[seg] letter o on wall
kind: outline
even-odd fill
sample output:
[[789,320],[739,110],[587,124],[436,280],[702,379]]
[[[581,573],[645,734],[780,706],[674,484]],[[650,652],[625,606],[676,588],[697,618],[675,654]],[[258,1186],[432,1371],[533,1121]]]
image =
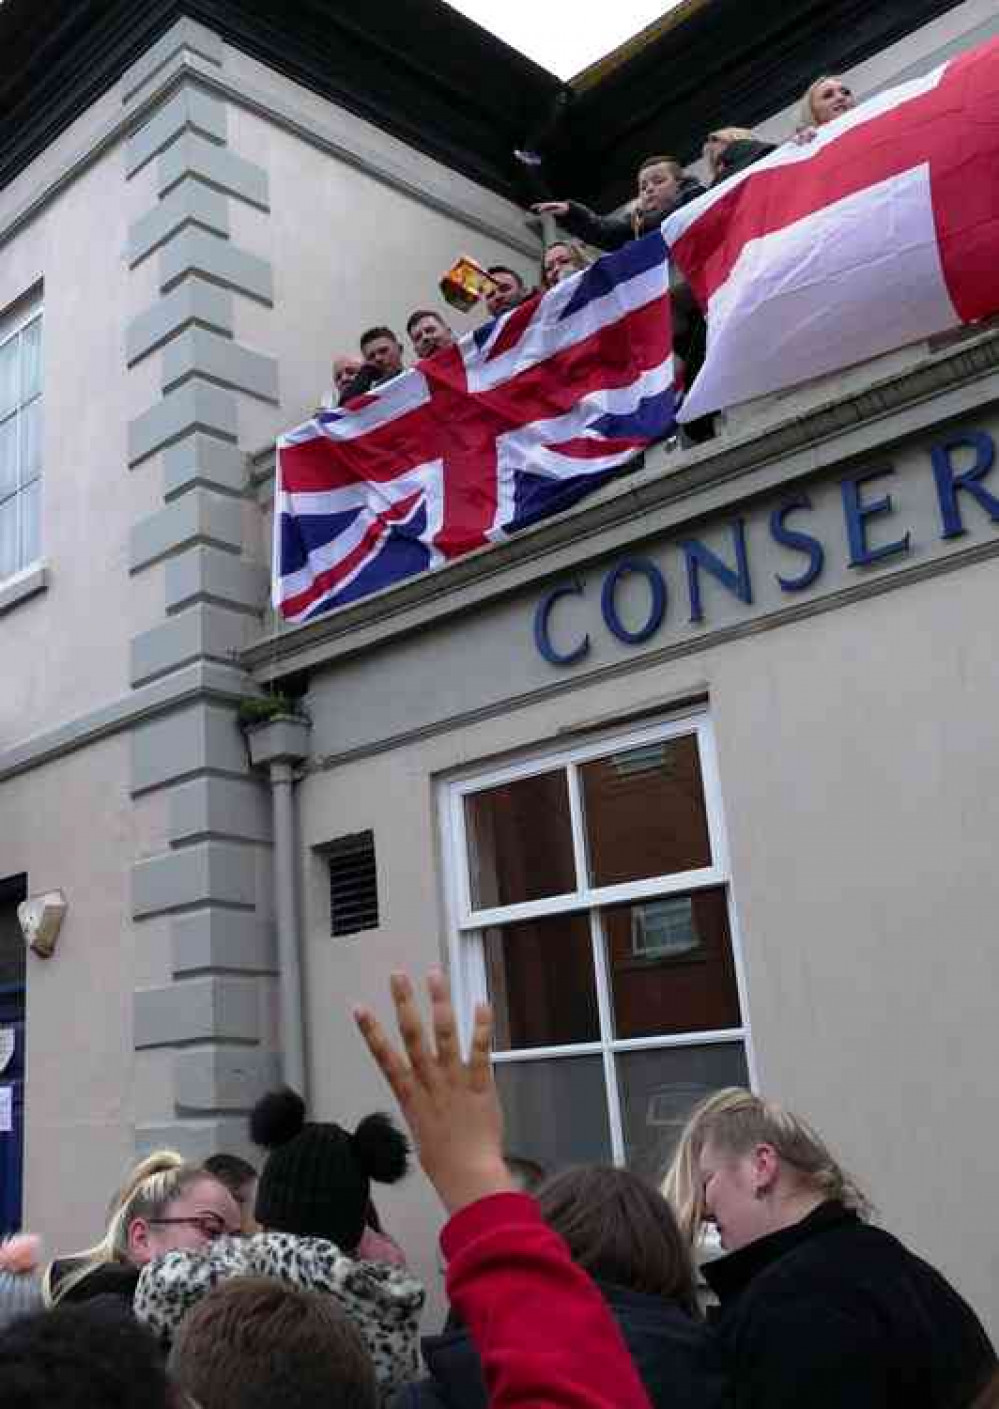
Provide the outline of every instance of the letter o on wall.
[[[626,558],[617,564],[608,574],[603,583],[601,594],[601,610],[604,622],[615,637],[626,644],[639,644],[650,638],[661,625],[665,614],[667,594],[665,581],[660,571],[653,562],[644,558]],[[616,596],[618,584],[622,578],[631,574],[638,574],[645,578],[650,592],[649,614],[644,624],[636,630],[631,630],[624,625],[617,611]]]

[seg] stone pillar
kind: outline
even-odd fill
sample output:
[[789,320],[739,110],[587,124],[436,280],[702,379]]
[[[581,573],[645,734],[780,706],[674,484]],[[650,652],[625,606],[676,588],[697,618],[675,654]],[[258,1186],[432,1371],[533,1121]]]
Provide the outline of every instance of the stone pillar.
[[256,505],[248,491],[246,458],[239,444],[240,407],[246,399],[278,403],[276,359],[234,337],[241,301],[273,307],[271,264],[230,238],[237,206],[265,223],[269,210],[267,173],[228,147],[228,104],[211,82],[224,71],[225,49],[217,34],[183,18],[125,75],[119,92],[137,121],[125,148],[124,175],[132,205],[150,202],[130,225],[125,261],[136,314],[125,329],[124,364],[142,399],[150,383],[159,389],[128,427],[128,472],[158,478],[160,507],[133,525],[127,566],[140,601],[162,601],[162,616],[131,639],[131,686],[185,679],[169,710],[135,727],[132,739],[132,797],[139,841],[132,882],[132,921],[139,978],[134,1010],[136,1138],[140,1150],[166,1144],[198,1159],[220,1148],[247,1152],[246,1114],[260,1093],[279,1079],[273,1010],[277,967],[271,900],[271,821],[268,790],[253,773],[237,716],[240,698],[258,692],[236,662],[239,651],[260,633],[268,571],[254,551]]

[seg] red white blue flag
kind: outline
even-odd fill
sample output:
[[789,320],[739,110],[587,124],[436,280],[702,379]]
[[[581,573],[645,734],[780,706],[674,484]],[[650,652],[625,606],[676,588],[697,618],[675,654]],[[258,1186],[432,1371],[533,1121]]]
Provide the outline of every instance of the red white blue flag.
[[999,311],[999,42],[998,38],[954,58],[928,74],[884,92],[820,128],[810,143],[791,143],[668,217],[663,227],[671,258],[682,270],[708,317],[707,356],[677,419],[684,421],[845,367],[899,347],[984,318]]
[[676,421],[665,243],[658,231],[601,260],[543,295],[503,315],[342,410],[326,412],[279,439],[274,528],[273,601],[285,618],[302,622],[517,532],[533,522],[562,510],[603,484],[650,443],[668,435]]

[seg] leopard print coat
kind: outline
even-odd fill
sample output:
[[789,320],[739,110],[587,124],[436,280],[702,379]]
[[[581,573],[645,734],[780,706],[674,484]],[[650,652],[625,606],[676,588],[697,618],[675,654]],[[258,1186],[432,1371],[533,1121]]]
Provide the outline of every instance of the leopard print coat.
[[327,1293],[335,1297],[362,1333],[370,1351],[382,1395],[406,1383],[418,1373],[418,1321],[425,1299],[425,1288],[406,1271],[381,1263],[355,1260],[342,1253],[335,1244],[322,1239],[268,1231],[248,1237],[221,1237],[205,1249],[172,1251],[143,1267],[134,1296],[135,1315],[155,1332],[167,1347],[185,1314],[214,1286],[229,1278],[252,1275],[273,1277],[303,1289]]

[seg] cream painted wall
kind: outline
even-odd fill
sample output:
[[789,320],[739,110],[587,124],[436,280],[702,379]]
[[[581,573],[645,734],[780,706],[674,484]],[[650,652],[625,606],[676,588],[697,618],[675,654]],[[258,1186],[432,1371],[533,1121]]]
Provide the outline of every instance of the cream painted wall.
[[[708,689],[718,739],[721,779],[748,982],[749,1013],[762,1089],[809,1115],[872,1191],[884,1222],[943,1269],[999,1332],[999,1258],[986,1232],[998,1142],[984,1115],[999,1051],[993,1012],[999,969],[993,931],[999,891],[991,844],[999,819],[994,773],[999,668],[994,651],[995,562],[980,565],[614,680],[311,776],[300,787],[305,864],[309,1050],[316,1106],[348,1121],[389,1100],[350,1026],[349,1004],[362,1000],[386,1016],[385,983],[392,967],[420,972],[446,955],[434,796],[434,778],[488,758],[564,743],[574,726],[587,725]],[[309,848],[368,826],[376,833],[381,928],[346,939],[330,938],[328,894],[321,859]],[[420,1176],[384,1200],[387,1218],[424,1272],[435,1278],[434,1240],[440,1217]],[[337,674],[331,671],[313,690],[336,694]]]
[[48,961],[27,955],[27,1077],[24,1225],[42,1235],[48,1255],[81,1246],[100,1235],[106,1204],[132,1157],[132,1005],[135,983],[128,909],[129,864],[135,848],[135,825],[128,790],[128,744],[123,735],[4,783],[0,827],[0,875],[27,874],[30,893],[59,888],[65,892],[68,908],[56,951]]

